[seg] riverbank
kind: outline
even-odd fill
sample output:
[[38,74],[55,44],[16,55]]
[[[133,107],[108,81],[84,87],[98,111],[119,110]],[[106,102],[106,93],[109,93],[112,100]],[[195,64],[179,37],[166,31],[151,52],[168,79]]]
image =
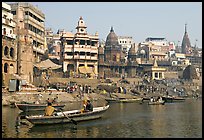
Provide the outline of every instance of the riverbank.
[[[140,90],[139,86],[142,82],[142,79],[136,78],[126,78],[126,79],[129,83],[130,84],[120,82],[121,78],[111,78],[109,79],[113,82],[109,83],[106,83],[105,80],[91,79],[81,79],[77,78],[73,79],[66,79],[67,81],[65,82],[73,81],[80,85],[84,84],[85,85],[90,85],[92,90],[92,92],[90,93],[86,93],[80,94],[79,90],[76,91],[72,93],[69,93],[55,90],[45,91],[37,92],[39,91],[27,91],[13,92],[9,92],[5,90],[2,91],[2,104],[3,106],[10,105],[14,103],[23,103],[21,102],[33,103],[37,101],[41,103],[46,103],[47,99],[52,99],[56,98],[58,103],[80,102],[85,99],[89,99],[93,101],[101,100],[105,102],[105,98],[110,97],[110,93],[111,95],[115,95],[111,97],[120,98],[137,98],[155,96],[162,95],[166,95],[166,89],[168,89],[170,94],[172,94],[173,87],[166,85],[154,83],[142,85],[142,87]],[[202,80],[192,83],[184,84],[174,86],[178,89],[182,89],[186,92],[184,93],[190,97],[193,96],[194,93],[199,94],[202,96]],[[116,92],[109,93],[107,92],[104,94],[103,90],[98,90],[98,85],[107,85],[111,87],[115,86]],[[117,87],[124,87],[126,90],[126,94],[122,93],[117,93]],[[60,81],[60,79],[56,79],[52,81]],[[150,92],[150,89],[154,87],[155,91],[151,90]],[[139,94],[136,94],[132,91],[135,91]]]

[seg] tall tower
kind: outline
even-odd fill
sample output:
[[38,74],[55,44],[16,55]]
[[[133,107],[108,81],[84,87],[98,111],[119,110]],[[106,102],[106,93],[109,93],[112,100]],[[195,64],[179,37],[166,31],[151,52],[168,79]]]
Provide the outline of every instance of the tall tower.
[[82,17],[81,16],[78,22],[78,26],[76,27],[77,31],[76,35],[77,34],[81,34],[86,35],[87,33],[86,28],[87,28],[84,21]]
[[189,54],[190,52],[191,46],[187,31],[187,24],[185,24],[185,31],[182,42],[181,51],[181,52],[185,54]]

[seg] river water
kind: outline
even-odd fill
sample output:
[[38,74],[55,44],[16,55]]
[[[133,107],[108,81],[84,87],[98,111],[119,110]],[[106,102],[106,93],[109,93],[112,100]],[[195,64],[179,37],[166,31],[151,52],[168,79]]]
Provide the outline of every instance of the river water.
[[[2,138],[202,138],[202,99],[188,99],[184,102],[171,103],[167,103],[164,105],[151,105],[135,103],[111,103],[109,109],[104,113],[104,117],[100,119],[84,122],[79,122],[78,125],[70,124],[64,124],[44,126],[35,126],[31,125],[21,124],[19,128],[15,128],[16,119],[20,111],[16,108],[2,107]],[[81,104],[74,103],[67,105],[69,109],[73,109],[78,108]],[[93,104],[96,106],[99,104],[95,103]],[[27,120],[22,120],[25,122]]]

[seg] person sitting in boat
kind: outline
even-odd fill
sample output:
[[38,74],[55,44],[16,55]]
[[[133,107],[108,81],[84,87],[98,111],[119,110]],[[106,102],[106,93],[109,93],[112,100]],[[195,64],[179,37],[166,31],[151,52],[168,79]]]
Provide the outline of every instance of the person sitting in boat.
[[93,111],[93,106],[90,101],[91,100],[87,100],[87,104],[85,110],[86,112],[91,111]]
[[154,100],[152,96],[150,99],[150,102],[153,102]]
[[158,101],[161,102],[163,101],[161,96],[160,96]]
[[45,109],[45,116],[51,116],[55,113],[53,112],[58,110],[53,107],[51,102],[48,102],[48,105]]
[[81,113],[85,112],[87,103],[87,100],[84,100],[83,103],[83,108],[81,109]]

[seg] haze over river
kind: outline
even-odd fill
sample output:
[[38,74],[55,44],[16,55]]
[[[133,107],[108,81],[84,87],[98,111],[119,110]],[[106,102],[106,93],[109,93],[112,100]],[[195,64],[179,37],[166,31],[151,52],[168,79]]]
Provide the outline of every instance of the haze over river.
[[[188,99],[184,102],[171,103],[167,103],[164,105],[149,105],[146,103],[142,104],[136,103],[111,103],[109,109],[104,114],[103,118],[91,121],[83,122],[79,122],[78,125],[70,124],[64,124],[44,126],[37,126],[21,124],[19,128],[15,127],[16,123],[16,119],[20,111],[16,108],[2,107],[2,138],[83,138],[148,138],[202,138],[202,98],[198,99]],[[65,106],[70,109],[76,109],[81,108],[82,103],[72,103]],[[97,103],[92,103],[96,106],[100,105]],[[25,122],[27,120],[22,120]]]

